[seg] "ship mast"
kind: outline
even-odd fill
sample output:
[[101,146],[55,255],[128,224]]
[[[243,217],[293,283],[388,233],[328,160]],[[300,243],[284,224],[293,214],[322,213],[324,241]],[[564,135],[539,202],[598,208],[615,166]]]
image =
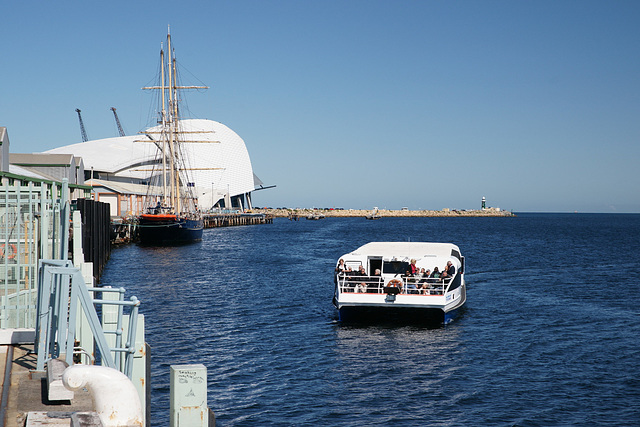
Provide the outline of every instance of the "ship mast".
[[166,117],[165,94],[165,79],[164,56],[164,51],[161,46],[161,96],[162,100],[161,115],[161,119],[162,133],[165,134],[161,136],[162,144],[162,165],[163,193],[163,197],[162,204],[166,206],[167,200],[167,181],[166,177],[167,173],[167,164],[166,160],[167,156],[166,149],[167,144],[166,129]]
[[[162,152],[162,202],[163,206],[170,206],[175,214],[180,215],[183,208],[180,179],[181,175],[179,168],[184,168],[180,146],[181,142],[201,142],[199,141],[185,141],[179,140],[180,133],[179,100],[178,91],[184,89],[208,89],[208,86],[178,86],[177,63],[171,43],[170,30],[167,34],[167,55],[161,45],[161,74],[159,86],[143,87],[143,89],[161,90],[161,128],[160,133],[163,147],[158,147]],[[189,185],[188,179],[184,178],[184,185]],[[148,135],[152,132],[144,132]],[[191,133],[199,133],[193,131]]]
[[167,66],[169,86],[168,84],[169,106],[169,143],[170,165],[171,199],[171,203],[175,210],[175,213],[179,214],[181,210],[180,208],[179,183],[179,175],[176,169],[176,143],[175,139],[177,134],[178,120],[175,107],[176,99],[176,92],[175,75],[173,54],[171,46],[171,38],[170,33],[167,34],[168,56]]

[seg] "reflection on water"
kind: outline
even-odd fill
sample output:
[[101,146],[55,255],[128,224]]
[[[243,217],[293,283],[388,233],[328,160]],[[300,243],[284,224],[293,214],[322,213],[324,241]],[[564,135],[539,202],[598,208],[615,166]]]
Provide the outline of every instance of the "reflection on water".
[[358,412],[367,419],[381,418],[381,422],[393,424],[407,422],[411,419],[426,421],[431,417],[434,409],[451,400],[453,396],[448,394],[452,379],[458,371],[465,368],[464,355],[464,346],[460,339],[459,329],[455,327],[427,328],[408,326],[389,326],[364,327],[338,326],[336,330],[335,355],[338,367],[336,377],[344,379],[342,383],[351,399],[345,404],[352,410]]
[[[340,358],[340,362],[361,360],[365,359],[386,360],[402,363],[409,361],[413,363],[427,359],[432,363],[442,366],[452,359],[448,356],[460,346],[458,329],[454,327],[426,328],[392,326],[347,326],[339,325],[336,329],[336,355]],[[399,357],[393,355],[403,355]]]

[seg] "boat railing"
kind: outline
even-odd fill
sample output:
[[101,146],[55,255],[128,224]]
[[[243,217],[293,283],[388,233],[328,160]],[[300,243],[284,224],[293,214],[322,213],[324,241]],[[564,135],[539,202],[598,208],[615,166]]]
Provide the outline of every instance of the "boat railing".
[[[445,286],[449,287],[447,283],[440,282],[440,279],[436,278],[413,277],[401,276],[394,278],[386,278],[379,276],[361,276],[352,274],[348,273],[341,273],[337,275],[337,283],[340,293],[351,293],[384,294],[388,293],[401,294],[430,295],[443,295]],[[455,282],[455,278],[452,282]]]
[[340,292],[353,293],[381,293],[384,286],[384,279],[380,276],[363,276],[351,275],[348,273],[342,273],[338,275],[338,284]]

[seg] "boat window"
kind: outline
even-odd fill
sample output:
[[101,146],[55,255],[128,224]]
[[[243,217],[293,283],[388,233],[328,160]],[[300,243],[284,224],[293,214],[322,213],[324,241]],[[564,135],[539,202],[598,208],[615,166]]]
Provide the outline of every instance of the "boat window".
[[360,261],[345,261],[345,264],[347,268],[351,268],[351,270],[356,271],[357,271],[362,264]]
[[407,271],[409,264],[408,262],[398,261],[385,261],[383,264],[383,274],[403,274]]
[[453,256],[457,258],[459,260],[461,260],[461,255],[458,250],[452,249],[451,252],[451,256]]
[[460,274],[457,274],[454,278],[453,283],[451,283],[447,290],[447,292],[453,291],[455,289],[461,286],[461,278]]

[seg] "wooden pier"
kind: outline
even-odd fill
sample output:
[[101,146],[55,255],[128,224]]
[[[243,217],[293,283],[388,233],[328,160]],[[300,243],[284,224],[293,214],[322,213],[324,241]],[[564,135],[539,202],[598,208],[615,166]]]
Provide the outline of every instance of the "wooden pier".
[[[216,213],[207,213],[203,214],[204,224],[204,228],[210,228],[265,224],[272,224],[274,216],[269,214],[259,213],[222,212]],[[138,223],[135,217],[119,218],[111,220],[111,245],[127,244],[138,240]]]
[[266,224],[271,224],[273,221],[273,216],[261,213],[208,213],[203,215],[204,223],[204,228],[210,228],[249,225]]

